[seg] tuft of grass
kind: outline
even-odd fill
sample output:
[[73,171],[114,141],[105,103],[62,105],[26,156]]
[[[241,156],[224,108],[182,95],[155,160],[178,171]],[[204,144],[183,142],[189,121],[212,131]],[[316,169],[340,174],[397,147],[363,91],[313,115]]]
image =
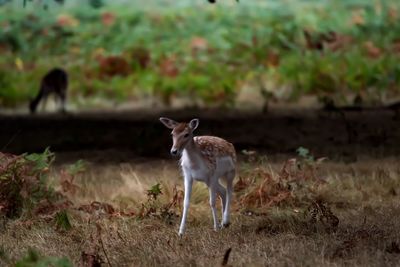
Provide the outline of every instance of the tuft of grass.
[[69,216],[67,210],[62,210],[58,212],[57,212],[55,216],[55,219],[56,227],[61,230],[67,231],[71,229],[72,229],[72,224],[71,224]]
[[40,255],[36,250],[30,248],[27,253],[27,256],[26,256],[22,259],[16,262],[15,266],[18,267],[36,267],[45,266],[64,267],[71,267],[73,266],[70,261],[66,258],[45,257]]
[[68,166],[67,171],[70,175],[74,176],[85,171],[87,167],[87,162],[83,160],[80,159],[74,163]]
[[161,189],[161,185],[162,184],[158,183],[154,185],[148,190],[147,189],[147,194],[148,198],[152,199],[157,200],[157,197],[163,194]]

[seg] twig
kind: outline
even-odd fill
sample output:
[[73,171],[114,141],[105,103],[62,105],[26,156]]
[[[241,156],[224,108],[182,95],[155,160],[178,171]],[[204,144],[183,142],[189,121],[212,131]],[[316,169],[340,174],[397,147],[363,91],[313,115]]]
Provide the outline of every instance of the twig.
[[111,263],[105,249],[101,236],[99,238],[101,246],[102,246],[102,249],[106,257],[107,261],[107,263],[108,263],[110,267],[112,267]]
[[101,229],[102,229],[100,225],[97,223],[96,222],[96,226],[98,233],[98,238],[100,242],[101,246],[107,260],[108,265],[111,267],[112,267],[112,266],[107,253],[105,249],[104,243],[103,243],[101,235]]
[[225,253],[224,256],[223,260],[221,264],[221,266],[227,266],[229,258],[229,256],[231,252],[232,248],[228,248]]
[[13,142],[15,138],[21,131],[22,130],[18,130],[10,139],[2,148],[1,150],[2,150],[6,149],[9,144]]
[[125,243],[127,243],[127,240],[126,242],[125,237],[124,239],[119,231],[117,231],[117,234],[121,240]]

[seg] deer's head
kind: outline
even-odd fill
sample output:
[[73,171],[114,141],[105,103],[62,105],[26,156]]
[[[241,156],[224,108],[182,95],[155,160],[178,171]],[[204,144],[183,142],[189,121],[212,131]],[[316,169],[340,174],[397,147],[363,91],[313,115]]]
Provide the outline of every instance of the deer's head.
[[180,123],[165,117],[161,117],[160,120],[167,128],[172,129],[171,136],[172,134],[173,143],[172,147],[170,151],[171,155],[175,156],[179,156],[185,148],[189,142],[193,139],[193,134],[194,130],[198,127],[199,123],[199,119],[193,119],[188,123]]

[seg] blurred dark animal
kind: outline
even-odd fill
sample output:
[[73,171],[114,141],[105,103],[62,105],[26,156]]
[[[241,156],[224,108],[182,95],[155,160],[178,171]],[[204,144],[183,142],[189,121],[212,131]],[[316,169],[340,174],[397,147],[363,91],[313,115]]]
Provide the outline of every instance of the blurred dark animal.
[[47,97],[51,94],[55,94],[56,99],[60,102],[60,110],[65,113],[65,108],[66,96],[68,84],[68,75],[66,71],[60,68],[53,68],[43,77],[41,83],[39,92],[37,96],[30,103],[30,109],[31,113],[35,113],[39,102],[43,99],[44,103],[43,104],[43,109],[46,105]]
[[[216,3],[216,0],[208,0],[208,2],[213,4]],[[236,0],[236,2],[239,2],[239,0]]]

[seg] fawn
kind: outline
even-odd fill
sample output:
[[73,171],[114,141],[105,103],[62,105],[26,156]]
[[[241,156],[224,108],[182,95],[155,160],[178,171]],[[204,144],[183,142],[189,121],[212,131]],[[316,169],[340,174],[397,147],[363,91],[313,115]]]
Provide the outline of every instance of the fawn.
[[46,104],[48,95],[52,94],[56,95],[61,104],[60,109],[63,112],[65,112],[65,107],[66,95],[68,84],[68,76],[66,71],[62,69],[58,68],[53,68],[42,78],[39,92],[37,96],[30,103],[30,109],[31,113],[35,113],[37,107],[39,103],[42,99],[44,100],[43,107],[44,108]]
[[[233,189],[233,182],[235,174],[236,155],[234,145],[221,138],[213,136],[194,136],[193,133],[199,124],[199,119],[194,119],[187,123],[179,123],[170,119],[162,117],[160,120],[167,128],[172,129],[172,134],[173,144],[170,153],[174,156],[181,156],[180,162],[184,177],[184,199],[183,212],[178,235],[182,236],[184,232],[192,189],[193,180],[204,182],[209,187],[210,200],[215,232],[219,228],[216,210],[216,202],[217,194],[221,197],[222,205],[222,222],[221,227],[225,227],[229,226],[229,212]],[[219,178],[223,178],[226,183],[226,190],[219,182]]]

